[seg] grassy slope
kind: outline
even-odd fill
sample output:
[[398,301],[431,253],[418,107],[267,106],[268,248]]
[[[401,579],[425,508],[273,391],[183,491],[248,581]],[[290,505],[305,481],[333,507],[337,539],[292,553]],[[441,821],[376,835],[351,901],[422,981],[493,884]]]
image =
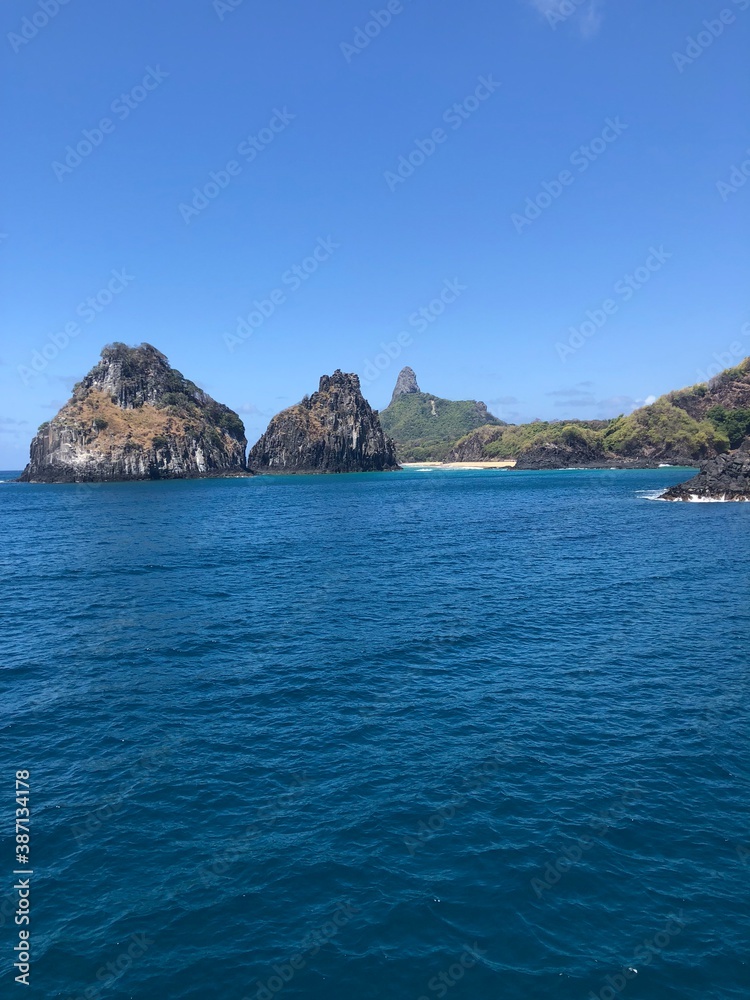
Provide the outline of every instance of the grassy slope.
[[605,454],[629,458],[645,457],[655,460],[680,457],[698,460],[737,447],[750,433],[750,357],[740,365],[723,372],[708,384],[701,384],[666,394],[651,405],[608,421],[535,422],[530,424],[480,428],[461,439],[448,455],[455,460],[513,458],[541,443],[571,445],[584,444]]
[[410,393],[399,397],[379,414],[380,420],[386,434],[396,442],[399,459],[403,461],[438,461],[444,458],[454,443],[469,432],[484,425],[500,425],[501,421],[491,415],[474,401],[451,401],[425,393]]

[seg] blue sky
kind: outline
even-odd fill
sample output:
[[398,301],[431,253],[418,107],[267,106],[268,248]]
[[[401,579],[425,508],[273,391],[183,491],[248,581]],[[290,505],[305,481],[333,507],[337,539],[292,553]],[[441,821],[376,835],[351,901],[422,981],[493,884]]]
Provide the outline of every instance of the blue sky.
[[750,0],[655,5],[647,0],[525,0],[444,2],[331,0],[315,5],[299,0],[107,0],[24,0],[2,8],[3,40],[10,79],[5,106],[6,155],[2,165],[2,342],[0,346],[0,468],[21,468],[36,426],[53,415],[108,341],[151,342],[216,398],[241,411],[252,443],[274,413],[316,388],[319,376],[338,367],[366,376],[365,395],[376,408],[386,406],[400,366],[412,365],[423,389],[451,398],[483,398],[499,416],[512,420],[614,415],[668,389],[695,382],[712,365],[750,354],[750,303],[747,290],[750,145],[746,64],[750,26]]

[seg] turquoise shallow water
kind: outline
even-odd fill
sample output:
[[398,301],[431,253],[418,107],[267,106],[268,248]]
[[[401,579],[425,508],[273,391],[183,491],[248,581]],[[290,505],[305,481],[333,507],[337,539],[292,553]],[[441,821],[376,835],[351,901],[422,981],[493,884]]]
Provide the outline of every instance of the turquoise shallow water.
[[[748,706],[750,597],[750,505],[653,503],[641,494],[685,479],[684,469],[642,472],[406,472],[378,475],[101,485],[93,487],[2,485],[2,659],[0,991],[10,996],[199,1000],[226,998],[523,1000],[626,996],[635,1000],[747,998],[750,873]],[[32,792],[32,988],[17,995],[12,972],[12,782],[17,768],[30,769]]]

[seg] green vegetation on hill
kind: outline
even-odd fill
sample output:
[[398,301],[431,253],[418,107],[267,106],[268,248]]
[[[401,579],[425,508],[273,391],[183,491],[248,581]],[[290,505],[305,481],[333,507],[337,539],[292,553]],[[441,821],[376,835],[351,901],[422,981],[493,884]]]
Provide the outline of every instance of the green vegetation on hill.
[[729,440],[725,432],[709,420],[696,420],[680,407],[676,406],[666,397],[662,397],[651,405],[637,410],[628,416],[621,416],[612,421],[603,433],[603,444],[606,450],[623,457],[641,456],[652,451],[659,457],[680,457],[698,459],[729,449]]
[[558,458],[565,464],[606,462],[692,463],[735,449],[750,435],[750,357],[736,367],[722,372],[710,382],[669,393],[654,402],[627,415],[604,421],[583,421],[535,422],[522,425],[484,426],[465,435],[446,454],[448,461],[473,461],[514,458],[530,467],[539,467]]
[[733,449],[738,448],[746,437],[750,437],[750,409],[739,409],[731,411],[722,406],[716,406],[707,411],[707,416],[714,426],[725,433],[729,441],[729,446]]
[[400,461],[442,461],[454,443],[471,430],[486,425],[499,426],[503,423],[488,412],[485,404],[473,400],[453,401],[422,392],[412,392],[398,396],[379,416],[384,432],[395,441]]
[[[595,447],[601,437],[600,429],[607,422],[599,421],[584,422],[580,421],[554,422],[536,421],[530,424],[518,425],[509,425],[503,428],[494,428],[490,438],[485,445],[484,452],[487,458],[508,459],[517,458],[521,452],[542,441],[570,446],[578,446]],[[461,447],[462,441],[456,445],[456,451]]]

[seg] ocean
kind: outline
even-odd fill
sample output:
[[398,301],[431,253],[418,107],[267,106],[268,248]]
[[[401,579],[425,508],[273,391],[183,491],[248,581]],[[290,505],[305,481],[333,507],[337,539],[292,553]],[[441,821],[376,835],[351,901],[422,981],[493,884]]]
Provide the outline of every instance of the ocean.
[[[750,992],[750,748],[749,743],[750,505],[651,503],[653,492],[688,478],[688,470],[539,472],[414,470],[385,474],[66,486],[0,485],[2,527],[2,657],[0,991],[4,997],[164,1000],[386,1000],[591,1000],[746,1000]],[[16,775],[29,772],[29,863],[16,860]],[[30,988],[16,984],[19,930],[29,927]]]

